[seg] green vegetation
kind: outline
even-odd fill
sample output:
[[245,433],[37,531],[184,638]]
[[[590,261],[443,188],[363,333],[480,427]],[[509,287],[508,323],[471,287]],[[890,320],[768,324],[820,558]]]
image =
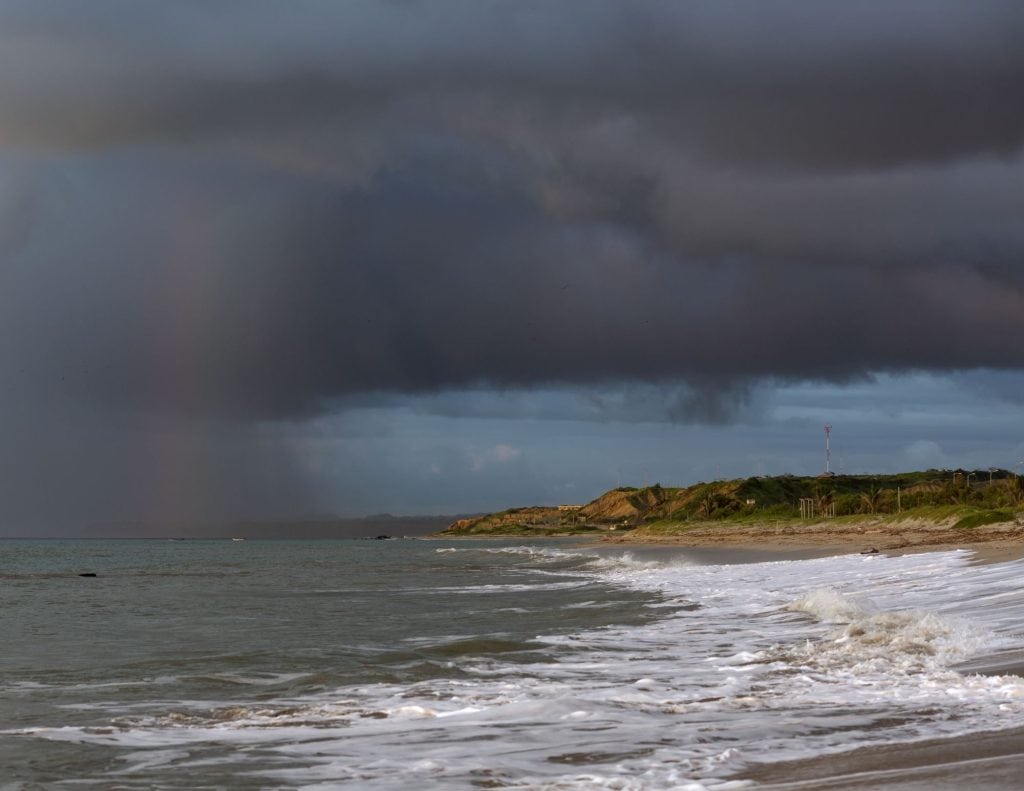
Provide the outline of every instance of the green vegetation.
[[453,523],[442,535],[561,535],[645,526],[647,532],[685,531],[689,526],[714,522],[745,524],[835,520],[840,523],[869,517],[889,522],[913,518],[939,523],[957,520],[954,527],[962,529],[1013,520],[1024,507],[1024,481],[1007,470],[930,470],[887,475],[775,476],[700,483],[687,487],[666,487],[659,484],[641,488],[623,486],[610,491],[586,505],[518,508]]
[[1014,514],[1008,510],[986,510],[966,515],[953,525],[953,529],[962,530],[968,530],[985,525],[1011,521],[1014,519]]

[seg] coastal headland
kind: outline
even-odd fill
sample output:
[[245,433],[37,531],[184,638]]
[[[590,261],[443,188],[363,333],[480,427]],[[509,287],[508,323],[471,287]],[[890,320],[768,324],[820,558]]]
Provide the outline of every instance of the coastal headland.
[[788,550],[803,549],[880,552],[970,547],[992,560],[1024,555],[1024,480],[1010,471],[994,470],[934,470],[886,475],[774,476],[707,482],[684,487],[618,487],[585,504],[515,508],[456,521],[436,536],[445,538],[591,536],[606,542],[628,544],[667,544],[696,547],[735,547]]

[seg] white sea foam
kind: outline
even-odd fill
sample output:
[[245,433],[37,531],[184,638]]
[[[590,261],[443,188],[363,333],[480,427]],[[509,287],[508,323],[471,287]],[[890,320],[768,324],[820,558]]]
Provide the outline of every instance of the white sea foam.
[[830,588],[813,591],[788,604],[786,608],[793,611],[806,613],[822,621],[838,623],[850,622],[866,615],[874,609],[872,605],[856,601]]
[[594,556],[589,562],[589,567],[598,570],[608,569],[623,572],[627,572],[635,570],[651,570],[669,567],[676,568],[681,568],[693,565],[685,559],[677,558],[667,563],[663,561],[638,559],[632,552],[627,551],[622,553]]
[[464,553],[471,554],[487,554],[525,556],[535,560],[546,561],[563,561],[569,557],[577,557],[582,556],[580,553],[565,549],[527,545],[519,545],[515,546],[485,547],[471,547],[441,548],[435,549],[435,553],[442,554]]
[[[364,684],[252,706],[178,700],[162,712],[117,717],[106,727],[29,728],[18,732],[54,739],[141,749],[139,761],[183,767],[202,758],[188,755],[189,748],[213,742],[254,749],[283,765],[259,770],[266,782],[309,788],[361,787],[382,789],[435,788],[492,783],[510,788],[725,789],[742,787],[728,777],[748,761],[805,757],[865,745],[1024,725],[1024,678],[961,675],[953,663],[1001,647],[1024,647],[1024,609],[1012,595],[1022,565],[971,566],[967,553],[945,552],[891,558],[858,556],[727,566],[640,562],[628,555],[598,558],[572,570],[572,574],[659,596],[663,605],[652,622],[537,637],[548,650],[536,663],[510,662],[499,657],[452,660],[460,675],[408,684]],[[507,552],[563,562],[572,553],[523,547],[460,551]],[[560,583],[473,585],[465,590],[558,590]],[[580,609],[602,605],[597,598],[572,604]]]

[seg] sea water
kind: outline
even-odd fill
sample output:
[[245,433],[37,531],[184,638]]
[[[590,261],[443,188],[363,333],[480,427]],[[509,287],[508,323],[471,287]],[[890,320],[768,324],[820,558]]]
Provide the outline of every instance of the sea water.
[[568,541],[148,541],[1,541],[0,556],[0,788],[240,788],[374,789],[523,788],[706,789],[747,787],[737,776],[756,765],[881,745],[1024,726],[1024,679],[1014,675],[975,675],[963,669],[985,656],[1024,649],[1023,563],[977,565],[968,551],[721,563],[706,554],[596,548]]

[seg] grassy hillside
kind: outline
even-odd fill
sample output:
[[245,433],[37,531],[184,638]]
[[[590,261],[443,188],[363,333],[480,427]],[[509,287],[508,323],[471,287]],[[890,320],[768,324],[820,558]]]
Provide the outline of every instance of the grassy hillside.
[[732,523],[831,518],[888,514],[944,521],[955,518],[963,529],[1012,519],[1024,506],[1024,481],[1006,470],[929,470],[888,475],[791,476],[761,477],[700,483],[687,487],[621,487],[608,492],[580,508],[537,507],[521,508],[458,521],[449,526],[441,535],[550,535],[615,529],[624,530],[661,523],[712,522],[720,521]]

